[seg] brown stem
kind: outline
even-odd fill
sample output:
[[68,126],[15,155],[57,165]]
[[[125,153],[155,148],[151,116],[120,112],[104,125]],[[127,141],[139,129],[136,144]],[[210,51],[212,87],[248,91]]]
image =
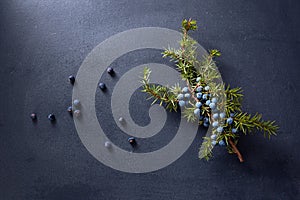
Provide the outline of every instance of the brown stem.
[[[167,96],[164,98],[163,98],[158,94],[154,92],[154,91],[149,88],[150,87],[146,85],[147,89],[148,92],[153,96],[160,100],[167,102],[169,101],[169,98]],[[178,100],[175,101],[178,102]]]
[[231,139],[230,137],[229,140],[228,140],[235,153],[236,153],[240,162],[244,162],[244,160],[241,154],[234,143]]
[[197,102],[199,101],[194,95],[194,89],[193,91],[190,87],[190,85],[187,79],[187,85],[189,90],[191,94],[193,99]]
[[151,94],[153,96],[159,99],[161,99],[161,97],[157,94],[148,88],[148,90]]

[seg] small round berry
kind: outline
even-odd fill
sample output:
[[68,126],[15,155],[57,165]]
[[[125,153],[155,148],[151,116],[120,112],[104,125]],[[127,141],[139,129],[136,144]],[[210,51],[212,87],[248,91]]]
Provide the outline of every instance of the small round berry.
[[124,122],[124,118],[122,117],[121,117],[117,120],[121,123]]
[[111,76],[114,72],[114,69],[110,67],[107,68],[107,74],[108,72]]
[[128,137],[128,141],[133,147],[136,143],[136,139],[134,137],[130,137],[129,139]]
[[232,124],[233,122],[233,117],[232,119],[231,117],[226,120],[226,121],[228,124]]
[[235,128],[234,127],[231,131],[233,132],[231,133],[237,133],[237,129]]
[[203,94],[202,98],[203,100],[207,100],[208,95],[207,94]]
[[182,100],[184,97],[184,95],[182,94],[178,94],[177,98],[178,100]]
[[203,120],[204,116],[202,115],[200,115],[199,118],[199,120]]
[[189,91],[188,88],[189,87],[184,87],[182,90],[183,93],[187,93]]
[[73,84],[75,83],[75,77],[72,75],[70,75],[69,78],[70,83]]
[[211,88],[209,86],[205,86],[204,90],[205,89],[207,91]]
[[75,110],[74,113],[75,117],[79,117],[81,114],[80,110]]
[[200,102],[198,102],[194,105],[198,108],[200,108],[202,105],[202,103]]
[[212,141],[211,143],[214,147],[217,143],[216,141]]
[[222,140],[220,140],[218,144],[221,146],[225,146],[225,142]]
[[200,116],[200,109],[198,108],[197,107],[194,111],[194,113],[196,116]]
[[208,105],[212,102],[209,100],[208,100],[204,103],[207,105]]
[[200,86],[196,88],[196,92],[201,92],[202,91],[202,87]]
[[203,122],[205,123],[209,123],[209,119],[206,117],[204,117]]
[[71,114],[72,114],[72,109],[73,111],[72,106],[70,106],[67,108],[67,112]]
[[189,99],[191,95],[188,93],[187,92],[184,96],[184,97]]
[[199,82],[201,79],[201,77],[197,77],[196,80],[196,82]]
[[113,145],[108,141],[106,141],[104,145],[106,148],[109,148]]
[[211,98],[213,99],[211,100],[213,103],[217,103],[217,98],[213,97],[215,98]]
[[212,136],[211,134],[211,139],[214,140],[216,140],[217,136],[218,135],[214,134]]
[[220,133],[224,132],[223,131],[223,126],[222,128],[221,126],[217,128],[217,132]]
[[219,114],[218,113],[214,113],[213,115],[213,119],[217,119],[219,116]]
[[212,124],[213,127],[217,127],[219,123],[217,122],[219,121],[214,121]]
[[208,127],[209,125],[209,123],[203,123],[204,128],[205,127]]
[[55,121],[56,120],[55,115],[51,113],[52,114],[49,114],[47,118],[51,121]]
[[179,106],[181,107],[185,106],[185,101],[181,100],[179,102]]
[[201,99],[202,95],[201,91],[200,93],[197,93],[196,96],[198,99]]
[[80,101],[77,99],[76,98],[73,102],[73,105],[78,107],[79,105],[80,107]]
[[106,88],[106,87],[105,83],[101,83],[103,82],[99,83],[99,85],[98,85],[101,90],[105,90]]
[[211,109],[215,109],[216,108],[216,104],[214,103],[210,103],[209,106]]
[[226,114],[225,113],[221,113],[219,114],[220,118],[225,118]]
[[30,113],[30,118],[33,120],[37,120],[37,114],[36,113],[32,113],[31,115]]
[[234,117],[235,114],[234,113],[230,113],[230,117]]

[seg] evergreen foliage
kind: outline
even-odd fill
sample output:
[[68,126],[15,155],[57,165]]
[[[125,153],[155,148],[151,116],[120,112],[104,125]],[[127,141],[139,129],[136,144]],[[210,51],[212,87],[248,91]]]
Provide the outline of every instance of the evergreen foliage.
[[199,59],[197,56],[197,42],[188,36],[188,31],[193,31],[197,29],[197,24],[195,20],[182,20],[182,38],[180,42],[180,49],[176,49],[168,48],[162,53],[163,57],[167,57],[176,64],[178,70],[181,74],[182,80],[186,81],[186,88],[180,88],[178,84],[170,88],[154,84],[150,84],[150,76],[151,72],[149,68],[145,68],[142,79],[143,87],[142,91],[148,93],[151,99],[153,99],[153,104],[157,102],[161,105],[165,106],[169,111],[177,111],[180,106],[183,111],[183,115],[189,121],[199,121],[199,125],[207,126],[212,125],[211,135],[203,137],[203,142],[199,152],[199,158],[204,158],[208,160],[212,155],[212,150],[215,145],[226,145],[228,152],[237,154],[240,162],[244,161],[242,156],[236,146],[238,142],[239,132],[245,134],[252,133],[256,130],[262,132],[264,136],[269,138],[275,135],[279,128],[274,121],[264,121],[261,114],[252,115],[242,111],[243,90],[239,87],[231,88],[230,85],[225,86],[222,80],[216,64],[214,58],[222,55],[217,49],[210,50],[208,54]]

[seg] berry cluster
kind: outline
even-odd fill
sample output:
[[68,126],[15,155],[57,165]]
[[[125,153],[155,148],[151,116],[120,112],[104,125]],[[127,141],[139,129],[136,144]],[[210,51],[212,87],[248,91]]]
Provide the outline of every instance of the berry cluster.
[[182,93],[179,93],[177,97],[179,106],[181,107],[188,106],[190,101],[191,95],[189,92],[189,91],[188,87],[184,87],[182,90]]
[[[236,134],[237,129],[232,127],[234,114],[230,114],[230,117],[226,118],[226,113],[218,111],[218,97],[213,97],[210,91],[210,86],[202,82],[200,76],[196,80],[197,84],[195,88],[191,91],[195,101],[195,104],[193,105],[194,109],[193,111],[195,116],[199,119],[199,124],[207,128],[211,123],[214,130],[212,135],[210,136],[211,140],[211,144],[214,146],[218,144],[225,147],[225,143],[221,137],[217,137],[220,135],[226,130],[231,127],[231,132]],[[184,87],[182,90],[182,93],[178,94],[177,99],[178,97],[178,103],[180,107],[188,105],[188,101],[191,97],[190,91],[188,87]]]

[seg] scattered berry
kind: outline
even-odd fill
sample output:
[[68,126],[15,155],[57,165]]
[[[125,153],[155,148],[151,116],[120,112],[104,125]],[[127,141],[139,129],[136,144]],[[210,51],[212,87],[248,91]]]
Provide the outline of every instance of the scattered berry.
[[211,143],[214,147],[217,143],[216,141],[212,141]]
[[233,128],[232,131],[232,133],[237,133],[237,129],[235,128]]
[[205,127],[208,127],[210,125],[207,123],[203,123],[204,128]]
[[114,74],[114,69],[110,67],[107,68],[107,73],[111,74],[110,75]]
[[110,142],[108,141],[106,141],[104,145],[106,148],[110,148],[112,146]]
[[201,79],[201,77],[197,77],[196,80],[196,82],[199,82]]
[[52,114],[49,114],[47,118],[51,121],[55,121],[56,120],[55,115],[51,113]]
[[202,91],[202,87],[200,86],[196,88],[196,92],[201,92]]
[[103,83],[99,83],[99,87],[101,90],[105,90],[106,89],[106,85]]
[[119,122],[123,122],[124,120],[123,116],[122,118],[121,116],[118,120]]
[[80,101],[77,99],[76,98],[73,102],[73,105],[77,107],[80,106]]
[[30,113],[30,117],[33,121],[36,120],[37,120],[37,116],[36,113],[32,113],[31,115]]
[[234,117],[235,114],[234,113],[230,113],[230,117]]
[[75,117],[79,117],[81,114],[80,110],[75,110],[74,113]]
[[133,146],[137,145],[136,144],[136,141],[134,137],[130,137],[129,139],[128,137],[128,142]]
[[72,106],[70,106],[67,108],[67,112],[70,114],[72,114],[72,109],[73,111]]
[[207,100],[208,95],[207,94],[203,94],[202,98],[203,100]]
[[72,75],[70,75],[69,78],[70,83],[73,85],[75,82],[75,77]]

